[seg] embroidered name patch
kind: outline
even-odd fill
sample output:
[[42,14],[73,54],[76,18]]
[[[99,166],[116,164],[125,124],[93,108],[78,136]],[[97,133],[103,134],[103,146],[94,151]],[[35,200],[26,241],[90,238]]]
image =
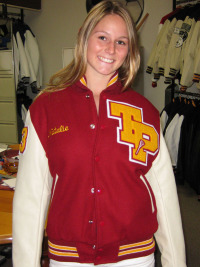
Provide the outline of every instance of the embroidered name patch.
[[119,120],[119,127],[117,127],[117,142],[125,145],[129,146],[129,159],[131,162],[135,162],[142,165],[147,165],[148,154],[155,155],[158,150],[158,143],[159,137],[158,133],[154,127],[154,126],[144,122],[143,119],[143,111],[141,108],[121,102],[112,101],[108,99],[107,102],[107,106],[108,118],[115,119]]
[[70,129],[69,128],[68,126],[61,125],[61,126],[57,128],[57,127],[51,129],[49,132],[48,138],[53,135],[60,133],[66,132]]

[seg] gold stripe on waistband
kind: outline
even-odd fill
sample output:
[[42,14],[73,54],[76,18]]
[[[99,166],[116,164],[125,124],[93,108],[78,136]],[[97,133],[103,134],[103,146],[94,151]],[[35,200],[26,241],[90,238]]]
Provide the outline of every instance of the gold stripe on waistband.
[[78,253],[66,252],[56,251],[49,248],[49,252],[54,255],[58,256],[73,257],[77,257],[75,258],[79,257]]
[[77,248],[76,247],[64,246],[53,244],[52,242],[48,241],[48,245],[52,248],[54,248],[60,250],[72,251],[76,251],[77,253]]
[[[156,241],[152,240],[152,244],[148,245],[149,246],[144,246],[136,248],[126,250],[122,251],[121,250],[118,254],[118,256],[122,256],[135,253],[143,252],[151,249],[154,248],[155,244],[155,242]],[[140,244],[144,242],[139,242],[141,243],[137,243]]]

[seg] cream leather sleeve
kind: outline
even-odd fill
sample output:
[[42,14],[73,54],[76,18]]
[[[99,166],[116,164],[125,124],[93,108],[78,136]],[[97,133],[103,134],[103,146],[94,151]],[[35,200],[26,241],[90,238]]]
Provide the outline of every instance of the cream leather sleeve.
[[195,59],[197,56],[197,46],[200,35],[200,21],[197,21],[194,27],[194,30],[188,47],[187,52],[185,55],[185,62],[184,62],[182,74],[180,83],[182,87],[183,86],[190,87],[193,83],[192,78],[193,80],[194,69],[194,65]]
[[[194,62],[194,71],[193,69],[194,73],[193,78],[195,82],[199,83],[200,79],[200,59],[199,61],[200,53],[200,37],[197,42],[195,57]],[[198,88],[199,90],[199,85]],[[199,21],[198,22],[199,24]]]
[[26,146],[24,152],[20,155],[19,168],[17,178],[16,188],[14,196],[13,207],[13,267],[40,267],[40,261],[45,222],[49,202],[52,183],[52,178],[49,172],[48,162],[44,151],[30,118],[30,114],[28,111],[25,125],[28,133],[26,141]]
[[169,22],[170,21],[166,21],[162,27],[161,28],[159,32],[153,45],[153,47],[150,54],[147,64],[147,68],[146,72],[150,74],[150,72],[151,74],[153,70],[154,69],[152,68],[156,66],[155,60],[156,60],[157,53],[156,55],[157,51],[157,48],[162,37]]
[[182,20],[179,20],[175,23],[174,27],[174,31],[171,37],[169,45],[167,51],[166,60],[165,58],[164,72],[164,76],[167,78],[174,78],[169,74],[170,72],[170,64],[172,56],[174,52],[174,49],[176,49],[176,43],[178,39],[178,35],[181,27],[182,27],[183,22]]
[[185,246],[183,234],[181,218],[179,204],[174,176],[169,155],[169,154],[163,137],[161,133],[160,142],[160,149],[159,154],[154,163],[147,175],[147,178],[152,188],[155,195],[157,207],[157,215],[159,226],[155,236],[158,245],[161,252],[161,259],[163,267],[186,267],[185,250]]
[[169,24],[168,24],[162,39],[160,43],[159,52],[158,67],[162,69],[163,69],[163,73],[162,73],[164,76],[164,71],[165,63],[168,50],[168,49],[172,35],[174,31],[174,28],[176,24],[177,20],[175,17]]

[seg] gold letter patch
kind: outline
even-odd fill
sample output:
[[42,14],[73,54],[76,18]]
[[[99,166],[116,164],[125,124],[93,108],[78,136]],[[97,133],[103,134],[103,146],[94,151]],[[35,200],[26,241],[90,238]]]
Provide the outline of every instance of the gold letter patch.
[[148,154],[155,155],[158,150],[158,139],[159,135],[153,125],[148,124],[143,121],[143,109],[126,103],[107,100],[107,104],[108,116],[110,118],[119,120],[119,127],[117,127],[117,142],[121,144],[128,145],[129,147],[129,161],[134,162],[147,166],[147,162]]
[[21,154],[22,153],[25,151],[27,139],[28,133],[28,127],[24,127],[22,130],[22,138],[21,142],[19,146],[19,150]]

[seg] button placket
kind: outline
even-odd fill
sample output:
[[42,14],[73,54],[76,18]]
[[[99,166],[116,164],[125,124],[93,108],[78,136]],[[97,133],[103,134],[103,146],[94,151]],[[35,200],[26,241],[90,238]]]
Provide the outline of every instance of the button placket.
[[94,194],[95,193],[95,189],[93,188],[91,188],[91,193]]
[[95,124],[90,124],[90,128],[93,129],[95,129]]

